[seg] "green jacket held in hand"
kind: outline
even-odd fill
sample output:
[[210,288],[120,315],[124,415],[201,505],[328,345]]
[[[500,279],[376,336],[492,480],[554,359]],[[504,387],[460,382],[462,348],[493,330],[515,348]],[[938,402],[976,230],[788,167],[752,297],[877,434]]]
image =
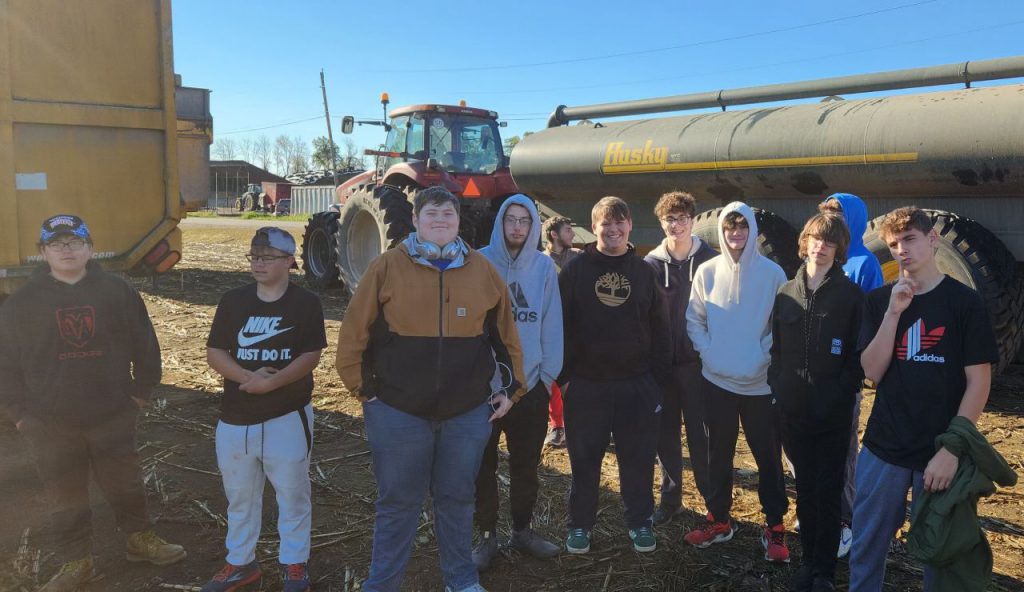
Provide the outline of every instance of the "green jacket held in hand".
[[959,466],[950,487],[943,492],[925,492],[912,514],[910,530],[908,534],[908,549],[913,556],[939,570],[933,583],[935,592],[965,592],[985,589],[990,579],[993,563],[991,550],[977,518],[978,497],[990,495],[996,491],[996,485],[1013,486],[1017,481],[1017,476],[1004,459],[987,441],[971,422],[961,415],[953,418],[946,432],[936,437],[936,449],[944,447],[959,458]]

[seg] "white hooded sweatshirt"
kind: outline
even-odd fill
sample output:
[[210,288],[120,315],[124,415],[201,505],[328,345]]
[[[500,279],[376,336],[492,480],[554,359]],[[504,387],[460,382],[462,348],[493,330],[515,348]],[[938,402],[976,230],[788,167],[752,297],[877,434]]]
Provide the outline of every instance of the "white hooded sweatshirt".
[[[719,217],[718,232],[722,253],[702,264],[696,271],[686,314],[687,332],[701,358],[703,376],[712,383],[730,392],[741,395],[769,395],[771,391],[767,383],[767,371],[770,363],[771,333],[771,315],[777,290],[788,280],[781,267],[758,252],[757,245],[758,228],[752,209],[742,202],[733,202],[723,208]],[[726,247],[722,222],[730,212],[738,212],[746,219],[751,231],[739,261],[734,261]]]

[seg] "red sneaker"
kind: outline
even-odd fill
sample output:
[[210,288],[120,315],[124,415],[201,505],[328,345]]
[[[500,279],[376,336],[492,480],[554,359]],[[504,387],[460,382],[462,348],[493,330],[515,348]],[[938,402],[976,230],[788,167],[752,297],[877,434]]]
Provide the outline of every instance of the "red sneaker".
[[705,524],[696,529],[691,531],[684,536],[684,541],[698,548],[706,548],[713,544],[725,542],[731,540],[734,534],[734,529],[731,521],[720,522],[716,522],[710,512],[707,515],[707,520]]
[[790,553],[785,542],[785,526],[781,523],[771,527],[765,527],[761,541],[765,551],[764,557],[767,561],[785,563],[790,563]]

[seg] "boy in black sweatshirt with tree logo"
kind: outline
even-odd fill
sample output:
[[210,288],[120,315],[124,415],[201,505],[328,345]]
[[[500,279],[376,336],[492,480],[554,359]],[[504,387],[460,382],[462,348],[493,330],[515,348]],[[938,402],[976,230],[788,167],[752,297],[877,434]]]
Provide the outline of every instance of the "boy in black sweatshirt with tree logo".
[[667,307],[658,289],[654,272],[636,253],[628,238],[633,224],[627,204],[618,197],[604,197],[592,209],[592,223],[597,242],[585,246],[582,254],[568,263],[559,276],[563,313],[565,348],[563,370],[559,382],[563,387],[567,445],[572,472],[572,484],[569,497],[569,530],[566,540],[566,551],[575,554],[589,553],[592,529],[596,521],[601,464],[612,434],[615,439],[626,525],[636,552],[653,552],[657,547],[651,519],[654,509],[652,486],[663,386],[668,384],[671,352]]

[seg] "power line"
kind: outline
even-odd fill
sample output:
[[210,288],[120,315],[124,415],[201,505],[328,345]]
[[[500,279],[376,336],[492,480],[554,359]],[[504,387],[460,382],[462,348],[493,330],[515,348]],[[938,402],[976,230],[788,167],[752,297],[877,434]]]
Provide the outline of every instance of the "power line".
[[304,119],[300,119],[283,123],[278,123],[261,127],[255,127],[247,129],[233,129],[230,131],[223,131],[218,133],[217,135],[229,135],[239,133],[244,133],[252,131],[260,131],[266,129],[271,129],[277,127],[283,127],[296,124],[323,118],[325,116],[319,115]]
[[376,70],[375,73],[430,73],[455,72],[490,71],[588,62],[671,51],[741,40],[780,33],[796,31],[823,25],[837,23],[938,2],[940,0],[922,0],[915,2],[842,17],[838,17],[797,25],[684,44],[679,45],[617,53],[549,61],[525,63],[454,68]]
[[685,75],[644,79],[609,83],[545,88],[547,89],[509,89],[488,91],[473,90],[453,91],[455,94],[470,95],[511,94],[535,94],[559,91],[568,91],[618,87],[695,78],[712,74],[723,74],[750,71],[836,58],[927,42],[1024,24],[1024,19],[995,25],[960,31],[860,49],[829,54],[824,54],[793,60],[726,69],[718,68],[703,72],[693,72]]

